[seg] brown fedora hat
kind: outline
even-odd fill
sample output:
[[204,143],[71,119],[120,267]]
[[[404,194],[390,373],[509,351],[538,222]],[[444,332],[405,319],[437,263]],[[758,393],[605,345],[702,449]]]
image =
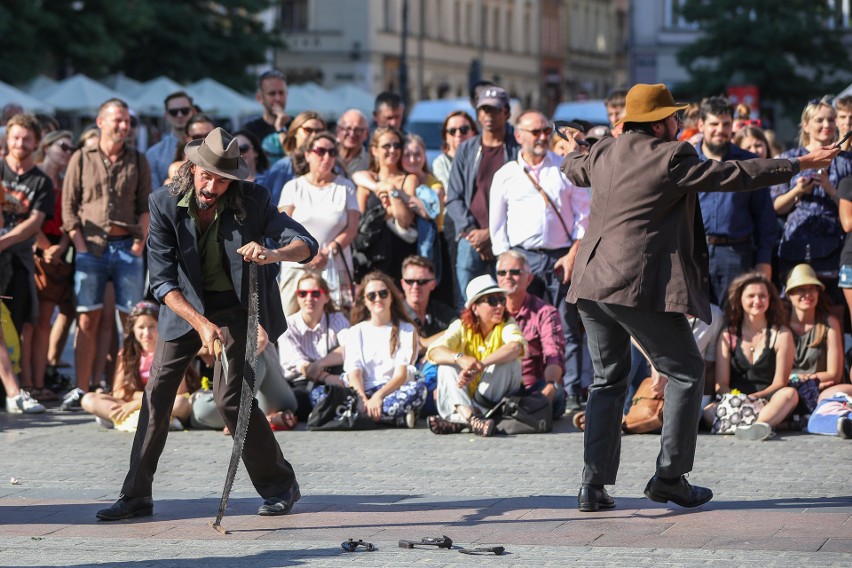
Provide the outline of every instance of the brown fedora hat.
[[249,174],[249,167],[240,154],[238,141],[229,133],[218,126],[202,140],[192,140],[185,146],[185,154],[187,159],[194,164],[205,170],[226,178],[237,180],[245,180]]
[[664,119],[678,111],[687,108],[689,104],[675,103],[671,94],[664,84],[635,84],[626,95],[625,106],[626,113],[623,118],[616,122],[615,126],[627,122],[643,123],[654,122]]

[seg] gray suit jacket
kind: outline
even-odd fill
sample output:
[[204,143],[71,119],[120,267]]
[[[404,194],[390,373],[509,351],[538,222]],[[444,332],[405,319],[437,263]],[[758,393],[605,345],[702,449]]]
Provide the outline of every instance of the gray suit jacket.
[[701,212],[698,206],[698,192],[754,190],[787,180],[798,171],[798,163],[787,160],[754,159],[746,161],[701,161],[693,147],[686,142],[668,142],[640,133],[626,133],[616,138],[605,138],[594,144],[588,157],[573,153],[564,160],[562,169],[574,185],[593,188],[589,225],[576,257],[568,300],[573,303],[580,298],[656,311],[688,313],[709,323],[711,319],[709,297],[709,261]]

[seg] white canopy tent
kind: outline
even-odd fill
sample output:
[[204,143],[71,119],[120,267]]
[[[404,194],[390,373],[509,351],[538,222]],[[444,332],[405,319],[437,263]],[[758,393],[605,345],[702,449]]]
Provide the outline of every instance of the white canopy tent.
[[206,78],[190,85],[185,89],[193,98],[194,102],[206,113],[218,117],[226,117],[231,119],[232,125],[239,125],[241,118],[250,115],[262,114],[262,107],[255,99],[245,96],[222,84],[210,78]]
[[369,118],[373,111],[375,98],[372,94],[364,90],[353,85],[342,85],[331,90],[330,94],[344,107],[339,111],[338,116],[350,108],[354,108],[359,110],[365,114]]
[[131,107],[135,105],[135,101],[129,97],[125,96],[82,74],[78,74],[59,82],[51,88],[39,96],[45,102],[54,106],[58,111],[81,115],[93,116],[97,114],[98,109],[102,103],[111,98],[119,98],[125,101]]
[[143,83],[127,76],[122,73],[118,73],[102,79],[101,83],[110,88],[120,93],[124,96],[136,99],[136,95],[140,92],[143,87]]
[[54,110],[53,106],[14,87],[4,82],[0,81],[0,107],[10,104],[18,104],[26,111],[32,112],[39,111],[53,114]]
[[287,113],[293,116],[303,111],[310,110],[318,112],[327,120],[336,118],[348,107],[332,93],[314,83],[310,83],[288,86]]
[[22,88],[22,90],[34,97],[39,98],[44,93],[56,85],[57,81],[42,74],[40,74],[27,83]]
[[185,90],[185,87],[165,76],[160,76],[143,84],[142,88],[138,94],[134,97],[136,104],[136,109],[141,115],[150,116],[159,116],[163,114],[164,110],[163,102],[166,96],[172,93]]

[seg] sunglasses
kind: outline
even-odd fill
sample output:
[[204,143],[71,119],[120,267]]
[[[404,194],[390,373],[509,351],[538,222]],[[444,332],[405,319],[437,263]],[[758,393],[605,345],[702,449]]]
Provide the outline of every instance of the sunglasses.
[[320,128],[318,129],[304,126],[300,127],[300,128],[306,132],[309,135],[315,134],[315,133],[323,131],[325,129]]
[[319,289],[301,289],[296,291],[299,298],[306,298],[310,294],[311,298],[318,299],[323,294],[323,290]]
[[539,129],[525,129],[517,128],[519,130],[530,133],[536,138],[540,137],[542,134],[546,136],[550,136],[553,130],[550,126]]
[[496,275],[502,277],[508,274],[516,277],[522,274],[523,271],[520,269],[507,269],[503,270],[496,270]]
[[190,140],[194,141],[197,140],[202,140],[206,138],[207,134],[196,134],[198,135],[194,135],[190,136]]
[[63,141],[61,141],[57,144],[61,150],[65,152],[71,152],[74,150],[73,146]]
[[381,146],[380,146],[383,150],[388,151],[392,149],[396,150],[400,150],[402,148],[402,144],[398,142],[394,142],[392,143],[388,143]]
[[389,297],[390,293],[388,289],[382,289],[382,290],[366,293],[365,296],[369,302],[374,302],[378,296],[380,299],[386,299]]
[[465,125],[460,127],[454,128],[448,128],[447,133],[454,137],[458,133],[462,135],[467,135],[471,130],[471,126]]
[[180,115],[187,116],[191,113],[192,109],[191,107],[181,107],[177,108],[167,109],[168,114],[173,117],[177,117]]
[[479,300],[477,303],[481,304],[486,302],[489,306],[494,307],[502,306],[506,304],[506,297],[502,295],[489,295]]
[[309,151],[320,157],[323,157],[327,155],[334,157],[338,155],[338,151],[336,148],[320,147],[314,147]]
[[251,149],[251,145],[249,144],[245,144],[243,145],[239,145],[239,150],[241,154],[243,154],[247,152]]
[[424,286],[435,279],[431,278],[413,279],[405,279],[404,277],[403,281],[410,286],[418,285],[420,286]]

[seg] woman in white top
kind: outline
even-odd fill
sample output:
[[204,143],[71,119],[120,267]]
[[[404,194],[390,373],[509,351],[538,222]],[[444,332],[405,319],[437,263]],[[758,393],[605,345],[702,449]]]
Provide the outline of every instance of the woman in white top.
[[427,388],[423,381],[415,380],[415,369],[412,364],[416,356],[418,343],[416,330],[405,310],[402,294],[387,275],[379,272],[373,272],[366,275],[362,281],[356,303],[352,311],[352,326],[344,337],[344,381],[355,390],[359,398],[359,408],[375,421],[388,424],[403,425],[413,428],[419,410],[425,402]]
[[343,309],[351,307],[353,283],[351,277],[352,263],[350,245],[357,232],[360,214],[357,203],[355,186],[348,180],[334,172],[338,148],[337,142],[333,135],[327,132],[320,132],[308,137],[304,147],[305,159],[309,172],[284,184],[278,207],[303,225],[321,245],[319,252],[310,263],[304,265],[288,262],[282,263],[280,286],[283,306],[288,316],[299,309],[294,300],[295,283],[306,267],[322,273],[329,285],[332,299]]

